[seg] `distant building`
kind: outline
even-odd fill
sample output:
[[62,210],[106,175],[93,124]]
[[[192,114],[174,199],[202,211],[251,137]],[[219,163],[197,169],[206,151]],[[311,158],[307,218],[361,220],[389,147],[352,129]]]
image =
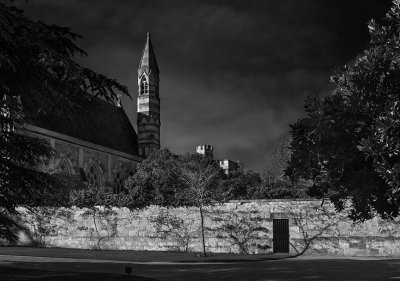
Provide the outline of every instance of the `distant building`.
[[213,158],[213,147],[210,145],[200,145],[196,147],[196,151],[197,153],[211,158],[212,160]]
[[238,170],[239,166],[238,162],[236,162],[226,159],[222,160],[219,160],[218,162],[220,167],[224,170],[225,174],[230,175],[228,174],[234,171]]
[[[239,168],[238,162],[231,161],[231,160],[226,159],[224,160],[217,160],[218,163],[220,167],[224,170],[225,174],[229,175],[230,172],[235,171]],[[196,152],[207,157],[210,157],[210,159],[213,159],[213,146],[209,145],[198,145],[196,148]]]

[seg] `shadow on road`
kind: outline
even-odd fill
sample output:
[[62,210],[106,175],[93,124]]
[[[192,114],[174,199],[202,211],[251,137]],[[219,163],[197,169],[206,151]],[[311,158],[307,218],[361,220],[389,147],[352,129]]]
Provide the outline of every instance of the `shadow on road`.
[[[92,272],[58,271],[38,269],[15,267],[6,267],[0,266],[0,280],[3,281],[28,281],[32,280],[39,281],[91,281],[89,280],[103,281],[118,280],[123,281],[127,280],[132,281],[157,281],[154,279],[147,278],[140,276],[130,275],[124,274],[120,274],[97,272]],[[39,267],[42,265],[33,263],[29,265],[35,267]],[[68,267],[71,265],[63,265]]]

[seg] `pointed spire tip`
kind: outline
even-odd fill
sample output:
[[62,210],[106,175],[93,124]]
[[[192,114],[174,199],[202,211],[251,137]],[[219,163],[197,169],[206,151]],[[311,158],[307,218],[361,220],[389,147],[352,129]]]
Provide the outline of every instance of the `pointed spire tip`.
[[158,73],[159,73],[159,71],[157,63],[152,45],[150,38],[150,32],[147,32],[147,36],[146,41],[141,60],[139,66],[139,72],[146,68],[149,70],[153,70]]

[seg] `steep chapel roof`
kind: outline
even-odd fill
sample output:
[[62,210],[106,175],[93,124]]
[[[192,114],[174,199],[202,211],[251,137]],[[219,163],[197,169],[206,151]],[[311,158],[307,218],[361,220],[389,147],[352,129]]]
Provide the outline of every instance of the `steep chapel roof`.
[[86,93],[79,97],[72,98],[69,108],[63,112],[54,108],[45,108],[45,110],[41,110],[43,102],[39,99],[38,95],[30,94],[32,95],[23,95],[21,100],[25,117],[25,122],[29,124],[93,143],[133,155],[138,155],[137,144],[137,135],[123,108],[114,105],[98,98],[88,99]]

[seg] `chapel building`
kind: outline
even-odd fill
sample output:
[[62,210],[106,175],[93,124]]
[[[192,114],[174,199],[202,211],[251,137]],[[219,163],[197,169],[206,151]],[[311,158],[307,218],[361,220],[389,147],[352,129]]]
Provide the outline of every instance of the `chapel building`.
[[37,114],[41,102],[33,95],[25,97],[21,101],[25,116],[24,133],[29,136],[41,138],[47,140],[55,151],[55,155],[42,170],[51,173],[61,172],[80,177],[84,181],[94,185],[105,187],[117,194],[123,189],[123,183],[130,173],[134,172],[137,164],[145,158],[152,152],[160,149],[160,121],[159,70],[149,33],[147,35],[145,46],[143,51],[138,70],[137,127],[137,133],[120,103],[114,104],[98,98],[75,98],[71,100],[70,110],[71,114],[59,114],[54,110],[49,109],[45,114]]

